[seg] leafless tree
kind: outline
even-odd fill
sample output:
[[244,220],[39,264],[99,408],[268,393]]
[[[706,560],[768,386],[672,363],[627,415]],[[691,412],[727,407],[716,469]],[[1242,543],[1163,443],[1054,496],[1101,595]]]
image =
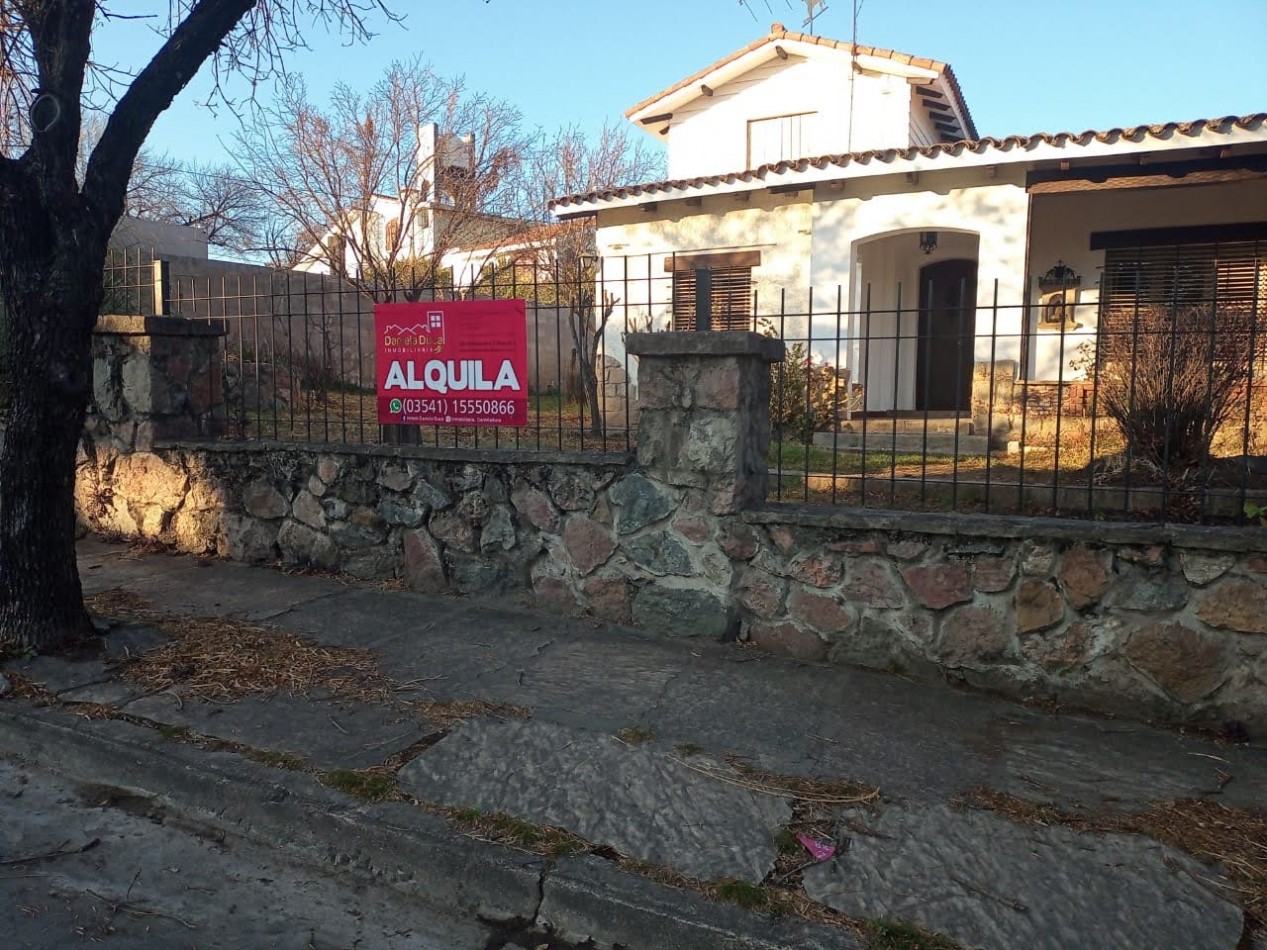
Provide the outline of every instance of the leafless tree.
[[[558,292],[558,305],[567,311],[578,385],[592,434],[601,435],[604,424],[601,412],[600,390],[603,375],[602,350],[607,326],[618,300],[612,289],[599,286],[594,223],[591,217],[561,223],[551,240],[542,244],[537,254],[541,266],[553,273]],[[531,152],[531,160],[523,179],[531,207],[540,218],[549,215],[549,203],[554,198],[648,180],[662,173],[662,158],[640,141],[632,140],[626,129],[605,126],[596,139],[590,140],[577,128],[565,128],[551,135],[541,135]]]
[[[144,147],[137,155],[126,192],[124,213],[128,216],[175,225],[195,227],[204,232],[212,246],[232,251],[255,251],[260,245],[265,231],[270,224],[259,190],[230,166],[183,162],[165,154],[156,154]],[[105,128],[105,121],[95,117],[86,122],[80,146],[78,179],[82,182],[90,156]]]
[[[134,163],[156,119],[206,64],[218,90],[235,74],[251,85],[277,74],[288,51],[301,44],[301,28],[310,21],[338,27],[354,38],[368,37],[368,16],[392,16],[386,0],[153,0],[147,5],[158,34],[154,56],[133,74],[107,73],[92,63],[93,39],[125,13],[111,0],[0,0],[0,263],[0,292],[7,312],[11,386],[0,466],[0,639],[40,649],[92,634],[75,562],[74,461],[92,388],[91,334],[104,293],[103,274],[108,238],[123,212]],[[110,115],[80,179],[75,169],[86,108]],[[145,8],[133,2],[126,7],[128,17]]]
[[[246,174],[271,201],[290,234],[316,235],[312,256],[376,300],[393,299],[397,292],[409,296],[436,284],[444,252],[458,246],[496,238],[516,229],[514,174],[529,144],[517,108],[467,88],[462,80],[444,78],[419,61],[393,63],[375,85],[363,93],[346,84],[337,85],[325,105],[312,102],[300,77],[286,80],[274,104],[260,112],[238,137],[238,152]],[[437,148],[420,147],[423,132],[433,124],[439,129]]]

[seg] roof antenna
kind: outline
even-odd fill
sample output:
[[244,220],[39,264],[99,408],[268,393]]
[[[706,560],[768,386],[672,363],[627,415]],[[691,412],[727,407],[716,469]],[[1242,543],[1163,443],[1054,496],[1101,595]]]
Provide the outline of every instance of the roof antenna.
[[859,14],[864,0],[853,0],[852,7],[852,32],[850,50],[851,63],[849,93],[849,115],[847,133],[846,152],[853,153],[853,137],[855,90],[858,73],[858,26]]
[[827,10],[826,0],[805,0],[807,16],[803,22],[803,26],[807,27],[810,35],[814,35],[815,31],[815,20]]

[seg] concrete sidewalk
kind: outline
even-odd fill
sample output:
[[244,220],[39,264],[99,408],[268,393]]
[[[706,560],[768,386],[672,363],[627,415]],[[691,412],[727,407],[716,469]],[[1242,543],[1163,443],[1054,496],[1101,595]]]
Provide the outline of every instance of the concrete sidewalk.
[[[643,947],[885,947],[890,923],[924,928],[923,945],[1005,948],[1238,947],[1249,927],[1241,906],[1256,906],[1244,880],[1140,833],[1222,805],[1239,815],[1267,806],[1267,751],[1128,723],[1064,715],[884,675],[797,663],[736,645],[652,639],[634,631],[454,598],[414,594],[87,541],[80,550],[86,592],[131,591],[166,621],[112,624],[98,649],[73,658],[37,657],[6,664],[18,688],[0,704],[0,747],[76,778],[118,785],[331,867],[350,868],[473,916],[522,922],[562,941]],[[303,694],[206,699],[194,666],[167,671],[174,686],[157,692],[132,675],[167,638],[152,626],[180,634],[180,617],[241,621],[325,647],[367,650],[381,679],[379,692],[347,689],[358,669],[336,670]],[[795,839],[798,831],[835,846],[836,856],[816,865]],[[57,702],[32,702],[34,683]],[[813,920],[766,911],[805,910]]]

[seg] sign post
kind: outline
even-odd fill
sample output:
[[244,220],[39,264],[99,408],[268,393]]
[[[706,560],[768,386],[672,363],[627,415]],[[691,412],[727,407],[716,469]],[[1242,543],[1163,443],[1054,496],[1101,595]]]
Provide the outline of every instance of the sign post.
[[385,425],[497,426],[520,427],[528,424],[528,368],[525,300],[521,299],[375,304],[376,364],[378,422]]

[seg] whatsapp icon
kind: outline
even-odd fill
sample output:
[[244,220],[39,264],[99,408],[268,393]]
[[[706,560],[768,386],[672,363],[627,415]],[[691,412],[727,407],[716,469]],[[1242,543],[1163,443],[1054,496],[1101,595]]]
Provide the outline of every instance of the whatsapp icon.
[[400,398],[395,398],[390,401],[389,408],[390,412],[395,413],[399,413],[403,411],[403,404]]

